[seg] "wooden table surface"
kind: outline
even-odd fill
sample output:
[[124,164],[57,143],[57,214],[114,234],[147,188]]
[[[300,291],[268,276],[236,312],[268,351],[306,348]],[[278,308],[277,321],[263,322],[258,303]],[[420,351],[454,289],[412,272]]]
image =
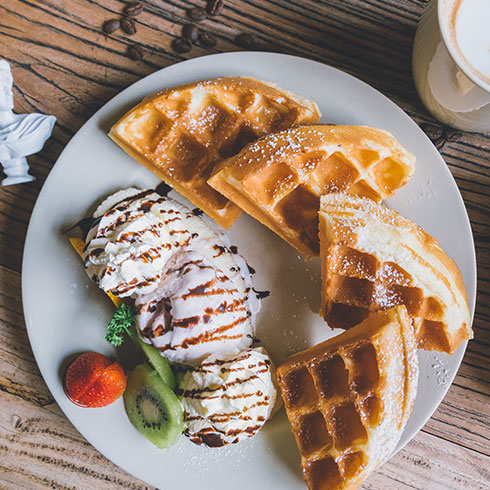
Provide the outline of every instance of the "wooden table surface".
[[[39,154],[29,158],[35,182],[0,189],[0,431],[0,488],[75,488],[80,489],[149,488],[117,467],[89,445],[60,411],[40,375],[28,341],[22,309],[20,277],[23,247],[30,215],[43,183],[68,140],[97,109],[130,84],[161,68],[183,60],[212,53],[240,50],[233,40],[242,32],[254,34],[258,49],[300,55],[341,68],[367,82],[392,99],[420,124],[429,123],[432,130],[446,135],[425,110],[415,92],[410,68],[412,44],[416,26],[426,3],[420,0],[253,0],[249,1],[227,0],[221,15],[201,22],[199,26],[216,34],[218,42],[214,48],[197,46],[182,56],[171,49],[172,41],[179,37],[189,6],[204,6],[206,1],[154,0],[144,2],[145,11],[137,18],[137,32],[132,37],[120,31],[106,36],[100,28],[107,19],[118,18],[126,2],[114,0],[1,0],[0,5],[0,57],[10,61],[15,81],[15,110],[20,113],[43,112],[58,117],[53,135]],[[450,133],[447,141],[440,137],[441,151],[463,195],[473,227],[479,269],[478,294],[474,325],[475,339],[471,341],[458,374],[445,399],[421,432],[399,453],[369,477],[363,489],[484,489],[490,486],[490,386],[488,381],[490,336],[490,138],[481,134]],[[127,56],[127,48],[138,43],[143,49],[143,59],[135,61]]]

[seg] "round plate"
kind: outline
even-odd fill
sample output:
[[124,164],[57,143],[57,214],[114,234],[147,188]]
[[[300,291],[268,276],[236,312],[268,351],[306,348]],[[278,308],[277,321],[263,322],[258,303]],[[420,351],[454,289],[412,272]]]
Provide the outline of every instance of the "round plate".
[[[436,238],[461,269],[473,312],[475,296],[476,265],[470,224],[460,193],[441,156],[418,126],[397,106],[370,86],[334,68],[304,59],[279,54],[242,52],[201,57],[160,70],[129,87],[105,105],[81,128],[66,147],[45,183],[32,214],[25,247],[22,278],[24,310],[30,342],[42,375],[58,404],[77,429],[98,450],[123,469],[150,484],[160,488],[193,489],[198,483],[214,490],[227,489],[274,488],[289,489],[304,488],[298,452],[283,409],[256,436],[239,444],[218,449],[199,448],[182,436],[178,444],[167,451],[159,450],[138,433],[126,416],[122,399],[103,409],[82,409],[69,402],[63,392],[60,374],[67,358],[82,351],[98,351],[107,355],[115,354],[104,338],[105,327],[113,312],[111,301],[87,278],[79,259],[61,231],[88,214],[103,197],[119,189],[133,185],[147,187],[156,185],[155,177],[127,155],[106,136],[110,127],[120,116],[144,97],[161,89],[192,81],[229,75],[247,75],[274,82],[318,103],[325,123],[367,125],[388,130],[417,157],[415,176],[387,204],[422,226]],[[231,240],[256,270],[255,288],[271,291],[271,296],[265,299],[257,320],[257,336],[277,364],[287,355],[335,335],[318,316],[321,283],[319,258],[306,262],[290,247],[273,233],[248,216],[242,215],[229,231]],[[411,439],[436,409],[455,376],[465,349],[464,344],[453,356],[419,351],[420,373],[417,400],[398,449]]]

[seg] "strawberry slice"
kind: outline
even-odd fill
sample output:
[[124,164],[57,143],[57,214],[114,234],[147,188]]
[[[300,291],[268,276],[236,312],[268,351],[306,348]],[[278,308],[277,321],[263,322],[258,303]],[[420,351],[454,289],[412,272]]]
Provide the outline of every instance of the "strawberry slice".
[[122,367],[118,362],[114,361],[99,353],[93,352],[88,352],[80,355],[70,364],[65,374],[64,387],[65,392],[68,398],[75,404],[82,407],[101,407],[106,406],[112,403],[122,395],[126,386],[126,376]]

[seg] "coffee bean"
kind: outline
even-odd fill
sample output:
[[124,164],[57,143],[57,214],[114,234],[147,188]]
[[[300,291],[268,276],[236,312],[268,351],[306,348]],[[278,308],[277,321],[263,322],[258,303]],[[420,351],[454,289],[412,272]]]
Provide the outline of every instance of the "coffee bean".
[[123,10],[124,14],[128,16],[136,16],[143,12],[143,6],[141,2],[129,2]]
[[216,16],[220,15],[223,9],[224,5],[224,1],[222,0],[211,0],[208,2],[207,9],[207,13],[212,16]]
[[121,20],[121,28],[125,33],[129,35],[133,35],[137,32],[137,28],[134,20],[130,17],[123,17]]
[[186,24],[188,25],[184,25],[182,32],[182,37],[194,43],[197,41],[199,33],[199,28],[194,24]]
[[173,50],[179,53],[185,53],[189,52],[192,48],[192,44],[191,43],[188,39],[182,38],[176,38],[172,43]]
[[254,38],[251,34],[246,33],[242,33],[238,35],[237,35],[235,39],[236,44],[241,47],[245,49],[254,49],[256,46],[256,42]]
[[129,57],[134,60],[139,60],[143,58],[143,51],[141,46],[139,45],[131,45],[130,47],[129,45],[127,52]]
[[187,15],[192,19],[196,21],[201,21],[205,19],[206,19],[207,15],[206,11],[203,8],[197,7],[187,10]]
[[112,34],[113,33],[120,28],[120,21],[117,19],[112,19],[108,21],[106,21],[103,25],[103,31],[108,34]]
[[205,31],[201,31],[199,34],[199,40],[202,45],[208,47],[214,47],[217,43],[217,39],[215,35],[209,32]]

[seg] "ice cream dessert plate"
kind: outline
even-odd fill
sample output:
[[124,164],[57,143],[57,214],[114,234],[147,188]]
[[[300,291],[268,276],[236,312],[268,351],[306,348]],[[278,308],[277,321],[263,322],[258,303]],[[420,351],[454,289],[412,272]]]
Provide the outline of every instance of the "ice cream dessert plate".
[[[422,226],[439,241],[461,270],[473,312],[475,298],[476,267],[472,234],[464,205],[456,185],[440,155],[418,126],[392,102],[375,90],[357,79],[331,67],[300,58],[268,53],[232,53],[194,59],[159,71],[131,86],[108,103],[87,122],[66,147],[43,187],[32,216],[25,248],[23,268],[23,299],[28,335],[41,373],[58,404],[82,435],[98,450],[123,469],[155,487],[191,489],[198,485],[218,490],[226,487],[304,489],[299,467],[299,455],[284,412],[279,412],[252,438],[218,449],[195,446],[184,437],[168,451],[159,450],[140,435],[127,419],[122,400],[102,409],[85,410],[71,404],[64,396],[59,373],[68,356],[83,351],[96,351],[113,356],[113,348],[103,339],[105,326],[113,311],[111,303],[86,275],[77,256],[61,233],[63,229],[94,210],[95,204],[116,191],[128,187],[151,188],[157,184],[156,178],[116,146],[107,136],[110,126],[128,109],[145,96],[165,87],[225,75],[247,75],[274,82],[315,101],[323,112],[322,123],[361,124],[388,130],[417,157],[416,170],[411,181],[386,203]],[[306,262],[286,243],[252,218],[242,215],[229,231],[230,240],[256,271],[253,282],[257,289],[271,291],[257,317],[257,337],[277,364],[292,353],[339,333],[328,329],[318,314],[320,303],[320,264],[318,258]],[[398,450],[417,433],[438,406],[455,376],[465,349],[465,344],[452,356],[419,351],[420,379],[415,406],[399,445]],[[186,202],[172,190],[171,197]]]

